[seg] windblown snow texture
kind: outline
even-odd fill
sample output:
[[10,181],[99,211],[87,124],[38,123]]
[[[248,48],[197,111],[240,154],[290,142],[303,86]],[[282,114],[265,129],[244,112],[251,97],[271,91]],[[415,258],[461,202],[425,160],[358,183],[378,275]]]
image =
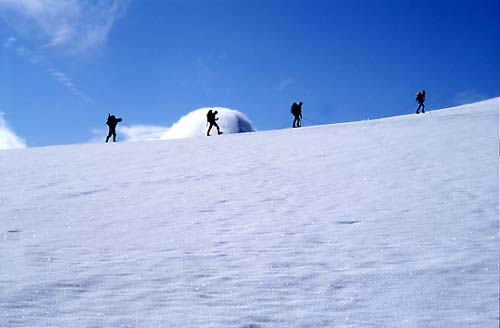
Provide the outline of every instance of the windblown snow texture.
[[[161,138],[162,140],[186,138],[201,136],[205,136],[207,132],[207,123],[206,114],[210,109],[218,111],[217,117],[220,119],[217,122],[221,129],[226,134],[249,132],[253,132],[255,130],[250,121],[244,114],[238,111],[226,108],[216,107],[211,108],[203,108],[195,110],[184,116],[176,123],[170,127],[166,133]],[[215,127],[213,128],[214,136],[216,133]]]
[[205,138],[115,144],[95,144],[0,151],[0,327],[407,327],[498,327],[499,272],[498,267],[498,130],[499,108],[498,99],[451,109],[371,121]]

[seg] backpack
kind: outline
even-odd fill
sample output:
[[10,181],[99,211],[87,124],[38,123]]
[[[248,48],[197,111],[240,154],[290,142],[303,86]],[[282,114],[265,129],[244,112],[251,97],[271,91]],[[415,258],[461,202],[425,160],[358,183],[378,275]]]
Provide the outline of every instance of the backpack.
[[115,120],[115,116],[113,115],[108,115],[108,117],[106,123],[108,126],[112,125]]
[[215,117],[217,113],[218,112],[212,112],[214,111],[210,110],[209,111],[207,114],[207,122],[211,123],[215,122]]
[[298,107],[297,103],[294,102],[291,107],[291,112],[294,116],[298,115]]

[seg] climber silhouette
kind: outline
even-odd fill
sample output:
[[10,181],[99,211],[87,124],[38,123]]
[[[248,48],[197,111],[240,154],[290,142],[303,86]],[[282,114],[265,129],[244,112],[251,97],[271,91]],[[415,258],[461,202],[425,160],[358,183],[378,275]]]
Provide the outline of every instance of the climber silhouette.
[[418,103],[419,104],[417,108],[416,114],[419,114],[420,109],[422,109],[422,113],[425,113],[425,107],[424,103],[426,94],[425,90],[420,91],[422,92],[417,92],[416,99],[416,100]]
[[215,117],[218,113],[217,111],[213,111],[210,109],[207,114],[207,123],[209,123],[209,127],[207,131],[207,136],[210,136],[210,132],[213,126],[215,126],[219,135],[223,133],[223,132],[220,131],[220,129],[219,125],[215,122],[219,119]]
[[292,115],[293,113],[294,119],[293,124],[293,128],[296,128],[301,127],[302,112],[301,108],[303,103],[300,101],[298,104],[294,102],[292,105],[291,110]]
[[105,141],[106,143],[108,142],[110,137],[113,136],[113,142],[116,142],[116,127],[118,123],[122,121],[122,118],[117,118],[113,115],[108,114],[108,116],[106,124],[108,125],[109,131]]

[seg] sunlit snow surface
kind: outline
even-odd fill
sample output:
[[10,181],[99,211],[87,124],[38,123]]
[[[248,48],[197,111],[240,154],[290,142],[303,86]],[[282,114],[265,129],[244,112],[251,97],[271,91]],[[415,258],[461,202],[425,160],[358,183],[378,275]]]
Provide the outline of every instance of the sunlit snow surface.
[[316,127],[188,139],[117,144],[79,145],[1,151],[0,157],[0,327],[414,327],[498,327],[499,274],[498,269],[498,136],[499,98],[453,109],[378,120]]

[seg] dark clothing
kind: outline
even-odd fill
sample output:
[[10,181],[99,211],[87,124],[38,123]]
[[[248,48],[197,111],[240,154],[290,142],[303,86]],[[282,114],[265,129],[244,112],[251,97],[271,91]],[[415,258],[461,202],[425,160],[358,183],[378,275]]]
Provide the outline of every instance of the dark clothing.
[[113,142],[116,142],[116,132],[115,128],[113,128],[109,127],[109,131],[105,141],[106,143],[108,142],[110,137],[113,136]]
[[216,122],[218,119],[216,116],[218,112],[216,111],[209,110],[207,114],[207,122],[209,123],[209,127],[207,131],[207,136],[210,136],[210,132],[213,126],[215,126],[219,135],[223,133],[220,130],[220,128]]
[[418,114],[420,113],[420,109],[422,109],[422,113],[425,113],[425,104],[424,106],[425,96],[426,95],[425,91],[421,91],[423,92],[418,92],[416,96],[416,100],[418,103],[419,104],[417,108],[416,114]]
[[208,129],[207,132],[207,136],[210,136],[210,132],[213,126],[215,126],[217,130],[217,132],[219,135],[223,133],[220,130],[220,128],[216,122],[211,122],[208,124],[210,124]]
[[209,111],[207,114],[207,122],[213,124],[215,124],[216,119],[217,121],[216,114],[218,113],[217,111],[213,112],[214,111],[210,110]]
[[291,113],[295,116],[301,116],[301,108],[302,104],[300,103],[298,104],[294,102],[292,105],[291,109]]
[[118,123],[122,121],[122,118],[117,118],[113,115],[108,115],[108,118],[106,124],[108,125],[109,129],[109,130],[108,134],[106,138],[106,143],[108,142],[110,137],[112,136],[113,138],[113,142],[116,142],[116,127]]
[[301,112],[302,102],[298,102],[300,103],[298,104],[294,102],[292,105],[291,110],[292,115],[293,113],[294,119],[293,124],[293,128],[301,127],[302,111]]
[[422,113],[425,113],[425,106],[423,102],[419,102],[419,105],[418,105],[416,113],[419,114],[420,109],[422,109]]
[[106,124],[111,128],[116,128],[117,124],[122,121],[122,118],[117,118],[113,115],[108,115],[108,118]]
[[425,100],[425,92],[418,92],[416,97],[416,101],[420,102],[418,103],[423,103]]
[[296,116],[294,119],[293,124],[293,128],[296,128],[301,127],[301,120],[300,118]]

